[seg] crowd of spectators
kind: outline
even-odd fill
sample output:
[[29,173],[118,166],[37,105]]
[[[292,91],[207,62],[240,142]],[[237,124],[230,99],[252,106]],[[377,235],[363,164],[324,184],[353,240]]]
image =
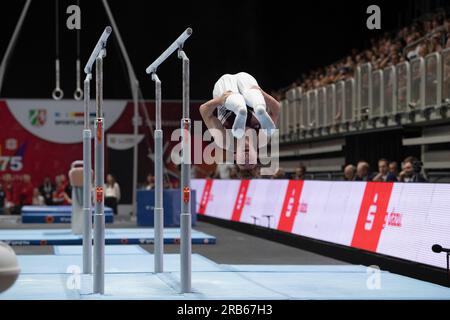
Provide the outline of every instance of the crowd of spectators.
[[[390,161],[384,158],[378,159],[378,167],[376,171],[372,171],[367,161],[360,161],[355,164],[349,164],[345,166],[342,175],[343,181],[362,181],[385,182],[427,182],[427,180],[422,172],[422,163],[415,157],[409,156],[402,161],[400,172],[396,161]],[[307,169],[305,165],[299,164],[291,174],[286,173],[284,169],[280,167],[272,176],[261,176],[258,172],[250,177],[246,176],[244,177],[240,175],[237,166],[232,164],[219,164],[216,169],[216,172],[208,178],[223,179],[243,179],[247,178],[258,179],[258,178],[273,179],[312,180],[314,175],[307,174]]]
[[118,213],[118,205],[120,201],[121,195],[120,187],[115,178],[112,174],[108,174],[106,177],[105,186],[105,206],[109,207],[112,209],[113,213],[117,215]]
[[384,68],[395,65],[403,61],[412,59],[416,57],[423,57],[430,53],[438,51],[450,47],[450,15],[443,10],[439,10],[438,12],[424,16],[408,26],[402,28],[396,32],[387,33],[380,37],[371,39],[370,46],[363,50],[352,49],[350,54],[342,59],[330,65],[323,67],[304,73],[294,82],[288,87],[272,92],[273,96],[280,100],[284,99],[286,90],[297,87],[301,87],[304,92],[322,87],[341,80],[345,80],[354,76],[354,72],[357,66],[364,63],[370,62],[374,70]]
[[[168,175],[164,175],[163,178],[163,188],[166,189],[178,188],[179,184],[179,180],[177,179],[171,179]],[[146,180],[144,184],[140,186],[142,189],[149,190],[154,190],[156,185],[155,184],[155,176],[151,174],[148,174]]]
[[[0,214],[20,214],[21,207],[27,205],[40,206],[71,205],[71,186],[65,174],[56,175],[53,181],[47,175],[40,185],[33,184],[30,174],[26,174],[13,178],[11,174],[5,173],[0,180]],[[367,161],[359,161],[356,165],[350,164],[346,165],[343,172],[343,180],[348,181],[407,182],[428,182],[421,172],[421,162],[414,157],[407,157],[401,164],[401,171],[399,171],[397,162],[388,160],[383,158],[378,161],[378,170],[373,173]],[[236,165],[229,163],[217,165],[216,170],[208,177],[218,179],[239,179],[254,178],[303,180],[311,179],[311,175],[307,175],[307,168],[302,163],[297,166],[292,174],[287,174],[283,168],[279,168],[273,175],[261,177],[259,167],[249,176],[243,176]],[[119,185],[111,174],[107,174],[105,188],[105,204],[113,209],[113,213],[117,214],[117,206],[121,197]],[[155,179],[153,175],[149,174],[143,187],[148,190],[155,189]],[[164,188],[176,188],[177,186],[168,179],[164,179]]]
[[422,163],[416,158],[411,156],[404,159],[404,160],[401,164],[402,170],[398,172],[398,163],[395,161],[388,161],[387,159],[383,158],[378,161],[378,172],[372,172],[367,161],[361,161],[357,163],[356,168],[352,163],[344,167],[344,180],[349,181],[363,181],[386,182],[428,182],[422,172]]
[[[20,214],[22,207],[27,205],[38,206],[45,206],[68,205],[72,203],[71,197],[72,189],[68,179],[65,174],[56,175],[53,180],[48,176],[44,178],[41,184],[33,184],[31,175],[27,174],[21,175],[16,175],[14,178],[10,173],[6,173],[1,177],[0,184],[0,214]],[[120,187],[111,174],[108,174],[106,179],[105,188],[105,205],[110,206],[117,215],[117,205],[120,200]]]
[[71,204],[71,200],[70,196],[71,192],[71,188],[67,178],[64,174],[57,175],[52,183],[50,177],[45,177],[43,181],[39,186],[32,183],[32,177],[28,174],[13,177],[10,173],[7,173],[2,176],[0,183],[0,213],[7,214],[19,214],[22,206],[27,205],[45,206],[46,205],[64,205]]

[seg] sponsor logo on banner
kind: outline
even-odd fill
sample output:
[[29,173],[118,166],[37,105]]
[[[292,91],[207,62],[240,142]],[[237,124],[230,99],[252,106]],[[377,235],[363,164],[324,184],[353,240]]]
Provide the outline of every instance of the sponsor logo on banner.
[[[393,227],[401,227],[402,225],[402,215],[401,213],[391,212],[386,217],[385,225],[387,221],[387,224],[388,226]],[[383,227],[384,229],[384,226]]]
[[[260,179],[252,180],[245,195],[245,189],[240,180],[214,180],[192,179],[193,188],[197,190],[198,203],[200,208],[199,213],[226,220],[235,220],[240,213],[240,222],[259,225],[328,242],[357,248],[390,256],[438,267],[444,272],[446,267],[445,257],[433,253],[430,249],[433,244],[438,243],[449,246],[450,222],[450,184],[409,184],[399,183],[324,181],[297,181]],[[378,288],[376,278],[369,278],[368,289]],[[370,269],[370,277],[375,274],[376,270]]]
[[203,215],[205,214],[207,205],[210,199],[210,196],[213,183],[214,180],[210,179],[207,179],[205,183],[205,185],[202,194],[198,211],[197,213]]
[[47,117],[47,111],[44,109],[32,109],[30,110],[29,111],[29,120],[31,125],[35,127],[41,127],[44,125],[45,125]]
[[367,182],[359,213],[351,245],[353,247],[370,251],[376,252],[377,246],[388,215],[387,210],[393,187],[393,183],[373,182]]
[[232,219],[232,221],[240,221],[243,209],[246,204],[246,197],[250,182],[250,180],[242,180],[240,184],[239,190],[236,199],[233,210]]
[[301,179],[300,181],[296,180],[290,180],[287,189],[285,197],[282,208],[278,225],[278,230],[288,232],[292,232],[292,230],[298,209],[299,203],[304,182]]
[[[35,136],[46,141],[65,144],[78,143],[82,142],[82,131],[84,127],[84,106],[82,102],[70,100],[58,100],[60,101],[48,100],[14,99],[9,99],[5,101],[8,109],[18,123],[29,132]],[[105,120],[105,130],[108,130],[119,118],[122,114],[126,106],[127,102],[122,100],[104,100]]]
[[[60,125],[64,126],[71,125],[78,125],[76,126],[84,125],[84,112],[70,111],[68,112],[55,112],[54,115],[54,125]],[[92,113],[89,115],[92,116]],[[95,117],[95,113],[93,116]]]
[[308,208],[308,204],[304,202],[301,202],[299,206],[299,212],[305,214],[307,213]]

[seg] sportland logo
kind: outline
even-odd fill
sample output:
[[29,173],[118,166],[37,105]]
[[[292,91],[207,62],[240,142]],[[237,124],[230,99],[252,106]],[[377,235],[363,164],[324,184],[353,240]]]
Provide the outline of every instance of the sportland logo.
[[[248,127],[243,137],[239,139],[234,138],[230,129],[222,130],[210,129],[203,132],[202,127],[202,121],[194,121],[193,137],[197,137],[192,144],[192,132],[179,128],[173,131],[171,137],[171,142],[179,142],[172,148],[171,155],[171,160],[176,165],[180,165],[182,162],[186,164],[205,164],[209,165],[227,163],[235,163],[241,170],[250,171],[259,170],[258,175],[265,176],[270,176],[276,173],[279,168],[279,129],[272,130],[270,133],[263,129],[256,130]],[[193,145],[193,153],[190,152]],[[204,146],[206,141],[208,144]]]
[[47,117],[47,110],[43,109],[33,109],[29,110],[29,120],[31,125],[37,127],[41,127],[45,125]]

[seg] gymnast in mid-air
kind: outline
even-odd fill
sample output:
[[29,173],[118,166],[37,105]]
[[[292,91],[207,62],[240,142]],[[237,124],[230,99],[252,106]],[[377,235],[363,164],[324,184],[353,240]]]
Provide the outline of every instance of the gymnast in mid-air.
[[233,137],[238,140],[245,138],[245,149],[236,148],[235,159],[240,170],[245,171],[252,171],[257,165],[257,146],[254,140],[249,138],[251,136],[246,134],[248,130],[255,130],[258,134],[260,129],[270,137],[276,128],[275,124],[278,118],[280,107],[279,102],[274,98],[262,90],[253,76],[245,72],[241,72],[236,74],[225,74],[216,82],[213,91],[213,98],[200,106],[200,112],[203,119],[217,146],[223,149],[228,149],[225,140],[227,129],[231,131]]

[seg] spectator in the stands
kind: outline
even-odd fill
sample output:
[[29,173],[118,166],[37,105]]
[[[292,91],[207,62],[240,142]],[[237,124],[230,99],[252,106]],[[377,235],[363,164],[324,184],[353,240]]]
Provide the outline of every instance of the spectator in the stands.
[[230,175],[231,171],[234,166],[233,164],[224,162],[226,163],[218,163],[213,177],[215,178],[224,179],[230,179]]
[[24,174],[22,178],[22,181],[18,187],[18,202],[19,206],[30,205],[32,204],[33,192],[34,187],[31,181],[31,176],[28,174]]
[[238,179],[238,171],[236,166],[233,166],[233,168],[231,168],[230,173],[230,179]]
[[46,176],[43,181],[42,185],[40,186],[39,190],[41,194],[44,198],[46,206],[47,205],[52,205],[52,195],[55,189],[54,185],[52,184],[49,176]]
[[3,189],[5,193],[4,209],[4,213],[6,214],[10,214],[15,213],[14,210],[16,206],[16,189],[13,183],[12,176],[8,173],[3,175]]
[[55,177],[55,183],[56,185],[52,195],[52,203],[55,205],[68,205],[72,203],[71,199],[69,195],[66,191],[67,186],[61,178],[61,175],[59,175]]
[[[284,98],[287,89],[300,86],[305,92],[341,80],[345,80],[352,77],[357,65],[368,62],[372,63],[373,70],[389,67],[406,60],[403,55],[403,50],[407,48],[406,53],[409,60],[419,57],[423,57],[432,52],[439,51],[450,46],[450,20],[446,15],[445,11],[441,10],[422,17],[410,25],[402,28],[395,32],[385,33],[382,37],[370,39],[371,46],[359,52],[355,49],[351,50],[350,54],[334,64],[316,69],[303,74],[291,85],[278,91],[277,97],[281,100]],[[429,33],[429,38],[423,38]],[[442,31],[436,32],[441,27]]]
[[[178,178],[174,178],[169,175],[165,174],[164,176],[163,174],[163,189],[167,189],[178,188],[179,184],[179,180]],[[142,184],[139,186],[146,190],[154,190],[155,188],[155,178],[152,174],[148,174],[146,178],[146,181]]]
[[345,165],[344,172],[344,180],[347,181],[354,181],[355,179],[356,172],[356,168],[354,165],[350,164],[346,166]]
[[356,172],[355,181],[372,181],[372,176],[370,172],[370,167],[367,161],[359,161],[356,168]]
[[399,181],[404,182],[410,183],[411,182],[427,182],[427,180],[422,173],[421,174],[423,163],[416,158],[411,156],[406,158],[403,162],[402,170],[399,175]]
[[175,188],[173,181],[170,178],[166,177],[163,180],[163,188],[166,189],[171,189]]
[[383,158],[378,161],[378,168],[379,172],[373,177],[372,181],[379,182],[393,182],[397,181],[397,180],[396,176],[389,171],[389,161]]
[[147,190],[153,190],[155,187],[155,179],[153,175],[149,174],[147,176],[145,188]]
[[64,188],[65,192],[69,195],[71,195],[72,189],[70,184],[65,174],[61,174],[60,176],[60,180]]
[[54,182],[55,190],[57,186],[60,185],[60,175],[56,175],[54,179],[55,184]]
[[296,180],[305,180],[306,166],[302,164],[300,164],[295,170],[293,175],[292,175],[291,179]]
[[34,188],[33,190],[32,205],[35,206],[44,206],[46,205],[44,196],[42,196],[38,188]]
[[[445,48],[450,48],[450,27],[447,27],[446,35],[445,39],[446,37],[447,40],[445,44]],[[447,24],[450,26],[450,23]]]
[[257,166],[250,170],[242,170],[236,165],[233,166],[236,168],[237,178],[240,179],[246,179],[244,180],[251,179],[257,179],[261,178],[260,167],[261,166]]
[[397,181],[398,179],[398,174],[399,176],[398,167],[398,163],[395,161],[391,161],[389,164],[389,172],[396,177]]
[[198,166],[194,165],[192,165],[191,168],[191,178],[194,179],[198,179],[200,177],[200,173],[198,169],[199,169]]
[[3,186],[1,182],[0,185],[0,214],[2,214],[4,213],[4,209],[6,194],[3,188]]
[[278,169],[271,177],[271,179],[285,179],[286,177],[285,172],[282,168],[278,168]]
[[111,208],[112,209],[114,214],[117,215],[118,213],[118,204],[120,201],[121,195],[120,191],[120,187],[115,178],[112,174],[108,174],[106,178],[105,189],[105,206],[107,206]]

